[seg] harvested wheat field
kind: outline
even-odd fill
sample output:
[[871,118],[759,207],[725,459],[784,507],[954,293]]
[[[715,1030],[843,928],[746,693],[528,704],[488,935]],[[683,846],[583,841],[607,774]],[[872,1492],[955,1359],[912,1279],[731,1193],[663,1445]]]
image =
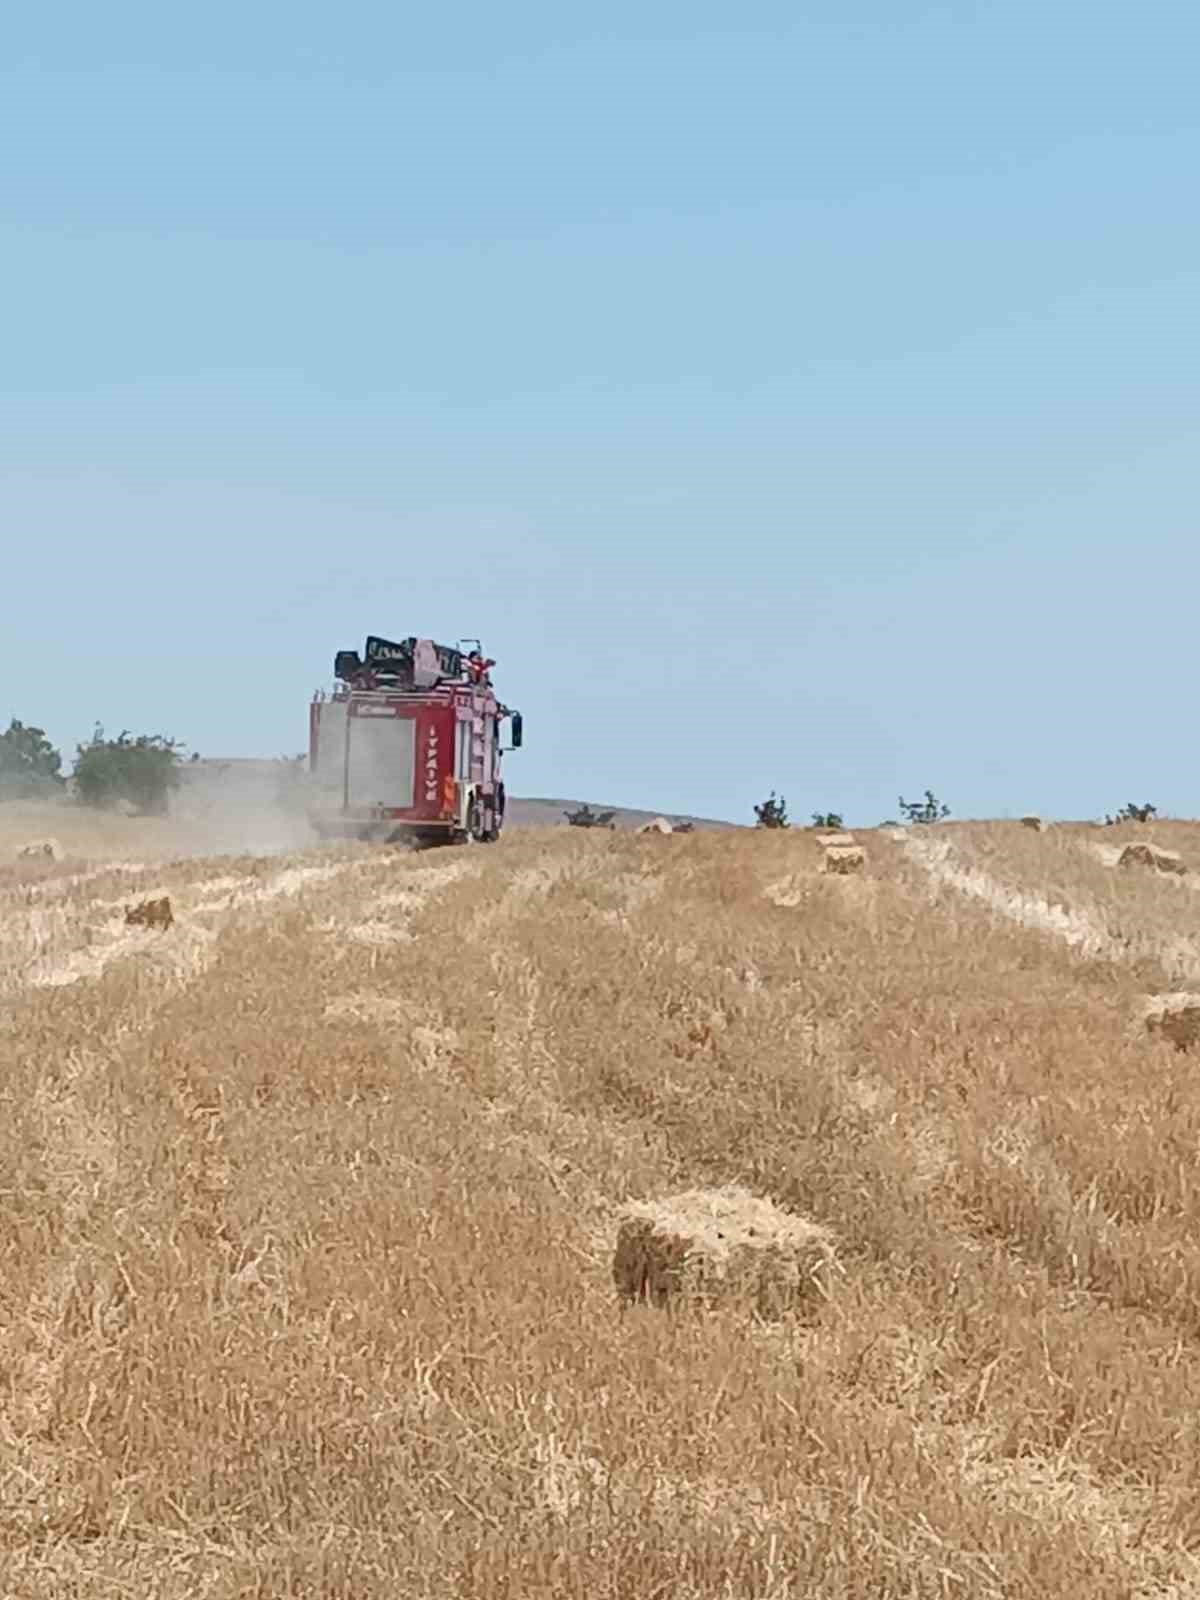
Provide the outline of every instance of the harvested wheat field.
[[[1200,1055],[1146,1028],[1151,998],[1200,987],[1200,827],[1026,829],[1016,823],[870,833],[859,873],[826,874],[818,841],[801,833],[692,834],[655,851],[633,835],[531,830],[493,847],[424,853],[335,847],[291,856],[160,859],[122,831],[108,864],[94,853],[0,867],[0,1050],[5,1064],[0,1593],[16,1596],[588,1599],[1200,1595]],[[716,1262],[820,1239],[823,1271],[803,1274],[804,1295],[761,1316],[756,1272],[720,1274],[703,1297],[621,1294],[613,1254],[629,1215],[649,1217],[680,1275],[697,1240]],[[1110,854],[1146,834],[1194,868],[1186,875],[1117,870]],[[166,899],[171,921],[127,921],[130,909]]]

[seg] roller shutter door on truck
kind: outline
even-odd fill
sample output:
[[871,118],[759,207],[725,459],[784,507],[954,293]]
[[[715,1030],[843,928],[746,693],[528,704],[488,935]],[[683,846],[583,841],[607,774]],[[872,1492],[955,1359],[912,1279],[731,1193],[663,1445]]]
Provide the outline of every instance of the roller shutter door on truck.
[[358,715],[350,718],[348,769],[348,803],[351,808],[378,806],[390,808],[410,808],[414,803],[415,738],[416,723],[411,717]]

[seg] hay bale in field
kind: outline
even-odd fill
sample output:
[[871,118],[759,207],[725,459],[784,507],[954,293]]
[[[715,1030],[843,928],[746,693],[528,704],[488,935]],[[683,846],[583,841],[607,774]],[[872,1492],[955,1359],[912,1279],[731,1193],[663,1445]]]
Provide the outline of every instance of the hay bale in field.
[[172,926],[174,920],[170,897],[164,896],[157,899],[149,899],[127,909],[124,920],[127,925],[143,926],[149,928],[158,928],[164,931]]
[[672,824],[660,816],[640,826],[636,830],[638,834],[652,834],[669,835],[674,832]]
[[830,848],[825,851],[824,860],[824,872],[846,876],[861,871],[865,863],[865,852],[860,846]]
[[44,838],[31,841],[20,847],[16,853],[18,859],[47,859],[53,861],[60,861],[64,854],[61,846],[55,838]]
[[848,848],[854,846],[857,842],[855,836],[847,830],[817,834],[818,841],[825,849]]
[[633,1202],[624,1206],[611,1269],[615,1286],[622,1299],[662,1306],[681,1299],[707,1305],[729,1297],[746,1297],[763,1316],[774,1317],[819,1292],[821,1282],[835,1266],[832,1236],[826,1228],[782,1209],[737,1185],[716,1189],[698,1189],[650,1202]]
[[1149,867],[1161,872],[1184,875],[1187,869],[1180,856],[1175,852],[1166,850],[1150,841],[1135,841],[1126,845],[1119,856],[1118,865],[1124,868],[1137,865]]
[[1035,831],[1041,831],[1043,825],[1040,817],[1030,814],[1020,818],[1020,825],[1025,828]]
[[1200,993],[1176,993],[1150,997],[1146,1002],[1143,1014],[1146,1029],[1152,1036],[1168,1040],[1180,1051],[1186,1051],[1200,1045]]
[[801,875],[791,874],[764,888],[764,897],[777,906],[790,909],[802,905],[806,897],[806,881]]

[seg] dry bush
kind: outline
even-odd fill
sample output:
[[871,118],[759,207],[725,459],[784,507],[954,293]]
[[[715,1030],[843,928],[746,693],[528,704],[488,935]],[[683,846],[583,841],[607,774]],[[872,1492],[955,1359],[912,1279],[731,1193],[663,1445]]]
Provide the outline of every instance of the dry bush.
[[1200,1042],[1200,995],[1192,993],[1177,993],[1150,997],[1143,1011],[1147,1031],[1153,1036],[1165,1038],[1181,1051],[1190,1050]]
[[[1185,883],[1114,873],[1060,833],[946,826],[935,832],[1021,887],[1125,918],[1138,950],[1088,954],[935,881],[904,844],[879,837],[870,879],[830,882],[814,839],[782,829],[649,854],[636,838],[591,829],[520,833],[485,852],[324,851],[289,861],[228,858],[0,886],[4,986],[6,1256],[0,1591],[16,1595],[297,1596],[730,1596],[1185,1594],[1196,1580],[1200,1286],[1196,1234],[1200,1089],[1186,1056],[1152,1042],[1129,1019],[1166,970],[1155,954],[1174,914],[1195,915]],[[832,1231],[842,1268],[805,1312],[765,1325],[737,1298],[690,1317],[623,1314],[611,1271],[623,1206],[640,1197],[736,1185]],[[95,942],[131,899],[168,895],[180,915],[171,936]],[[804,909],[767,896],[787,879]],[[83,975],[49,988],[47,970]]]
[[1117,863],[1120,867],[1144,866],[1158,871],[1184,875],[1188,869],[1178,854],[1146,841],[1134,841],[1124,846]]
[[169,895],[144,900],[126,910],[124,921],[127,925],[140,926],[165,930],[171,927],[174,921],[171,903]]

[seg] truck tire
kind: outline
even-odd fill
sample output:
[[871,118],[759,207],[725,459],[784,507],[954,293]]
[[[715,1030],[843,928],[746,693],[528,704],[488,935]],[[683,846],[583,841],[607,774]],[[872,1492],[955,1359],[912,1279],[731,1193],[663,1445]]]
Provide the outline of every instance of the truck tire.
[[465,831],[463,835],[463,842],[470,845],[474,845],[486,841],[486,835],[483,829],[483,821],[477,797],[472,797],[468,805]]

